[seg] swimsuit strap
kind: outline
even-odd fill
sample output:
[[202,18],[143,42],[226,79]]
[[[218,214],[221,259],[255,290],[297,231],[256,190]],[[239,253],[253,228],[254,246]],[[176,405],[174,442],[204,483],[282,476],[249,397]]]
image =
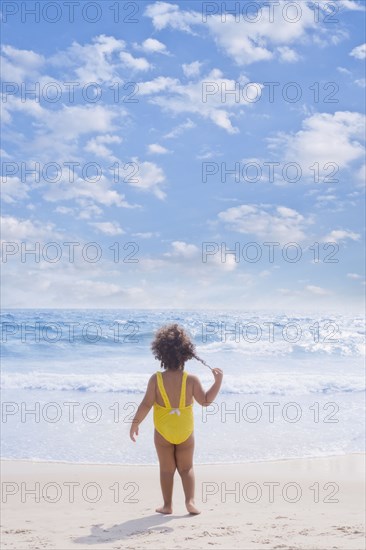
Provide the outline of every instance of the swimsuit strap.
[[183,373],[181,391],[180,400],[179,404],[179,408],[183,408],[185,407],[186,397],[186,383],[188,374],[184,371]]
[[160,371],[157,371],[157,379],[158,387],[159,389],[164,402],[165,407],[170,408],[171,408],[171,406],[163,383],[162,374]]

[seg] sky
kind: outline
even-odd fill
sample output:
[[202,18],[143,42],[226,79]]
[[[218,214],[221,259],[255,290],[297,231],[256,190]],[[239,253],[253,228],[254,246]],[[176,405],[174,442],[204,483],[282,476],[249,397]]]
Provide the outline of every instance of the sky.
[[278,2],[237,2],[165,1],[106,2],[74,2],[73,9],[65,2],[2,2],[2,93],[2,305],[11,308],[194,308],[295,311],[364,311],[365,147],[365,3],[357,0]]

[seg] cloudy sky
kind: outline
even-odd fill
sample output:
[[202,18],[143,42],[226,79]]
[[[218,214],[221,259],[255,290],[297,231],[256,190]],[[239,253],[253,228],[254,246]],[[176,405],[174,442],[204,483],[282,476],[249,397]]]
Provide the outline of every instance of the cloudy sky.
[[362,310],[364,291],[364,182],[365,3],[351,0],[286,3],[225,2],[228,13],[221,12],[222,3],[194,1],[168,2],[86,2],[84,11],[78,3],[73,14],[61,3],[33,15],[23,10],[36,3],[3,3],[2,118],[4,125],[2,147],[2,286],[4,307],[220,308],[294,310]]

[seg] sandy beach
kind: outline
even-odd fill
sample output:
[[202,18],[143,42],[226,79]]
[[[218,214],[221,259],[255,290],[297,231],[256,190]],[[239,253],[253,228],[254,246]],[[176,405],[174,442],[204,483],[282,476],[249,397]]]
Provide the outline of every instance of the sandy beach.
[[158,470],[158,466],[89,465],[24,461],[2,461],[2,549],[55,549],[60,550],[94,548],[99,549],[195,549],[208,548],[249,550],[258,548],[281,549],[353,549],[362,550],[365,546],[364,533],[364,471],[365,455],[355,454],[349,456],[238,464],[196,466],[196,503],[202,512],[199,516],[189,516],[185,510],[180,478],[176,473],[174,492],[174,508],[172,516],[164,516],[155,512],[155,507],[161,504]]

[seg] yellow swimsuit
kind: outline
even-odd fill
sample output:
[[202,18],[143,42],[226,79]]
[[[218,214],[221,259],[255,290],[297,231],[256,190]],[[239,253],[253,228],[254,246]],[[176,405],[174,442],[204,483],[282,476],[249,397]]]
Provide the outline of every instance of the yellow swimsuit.
[[194,428],[193,405],[185,406],[186,396],[186,390],[187,372],[183,372],[181,391],[180,397],[179,408],[175,409],[171,407],[163,382],[162,373],[157,371],[157,379],[158,387],[164,402],[165,406],[161,406],[156,401],[154,404],[154,412],[153,416],[155,429],[168,441],[173,444],[179,444],[185,441],[191,434]]

